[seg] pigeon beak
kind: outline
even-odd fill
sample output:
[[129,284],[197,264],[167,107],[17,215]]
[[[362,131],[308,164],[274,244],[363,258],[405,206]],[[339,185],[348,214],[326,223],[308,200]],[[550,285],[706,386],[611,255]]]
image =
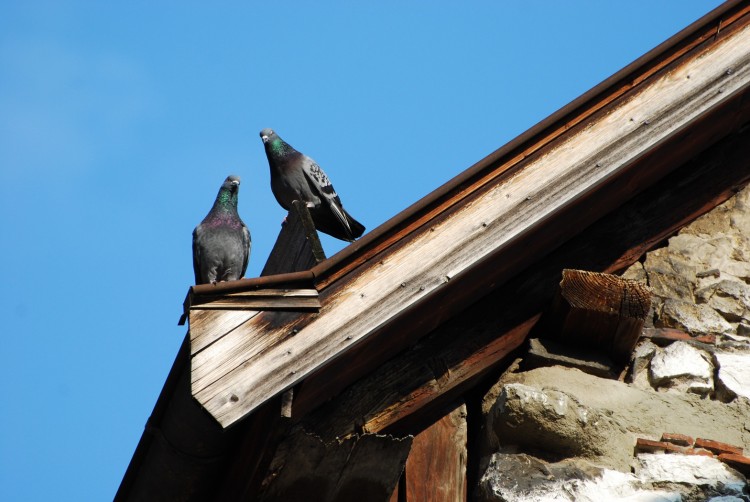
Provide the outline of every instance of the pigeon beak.
[[264,144],[268,142],[268,136],[266,135],[262,135],[261,137],[262,141]]

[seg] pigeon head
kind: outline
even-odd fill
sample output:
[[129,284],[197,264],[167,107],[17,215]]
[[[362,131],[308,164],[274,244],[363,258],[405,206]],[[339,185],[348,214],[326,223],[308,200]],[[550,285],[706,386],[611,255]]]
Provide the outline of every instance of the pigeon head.
[[264,144],[264,147],[269,158],[284,158],[295,153],[297,151],[282,139],[270,128],[266,128],[260,132],[260,136]]
[[233,175],[231,175],[226,178],[221,187],[217,196],[217,203],[224,206],[230,205],[237,208],[238,194],[240,182],[240,177]]
[[261,131],[260,132],[260,136],[264,144],[271,142],[271,143],[278,139],[280,139],[276,133],[271,129],[270,128],[266,128]]
[[227,177],[222,185],[222,189],[226,189],[235,192],[238,190],[240,183],[240,177],[235,175],[231,175]]

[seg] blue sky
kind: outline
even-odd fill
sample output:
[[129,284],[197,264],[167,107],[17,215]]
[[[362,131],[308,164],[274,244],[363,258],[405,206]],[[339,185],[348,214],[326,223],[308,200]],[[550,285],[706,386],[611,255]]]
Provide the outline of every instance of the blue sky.
[[[347,210],[371,230],[715,7],[720,1],[597,1],[366,2],[256,2],[117,2],[45,2],[0,0],[0,256],[6,267],[6,285],[0,290],[3,354],[0,377],[5,383],[0,415],[0,501],[95,501],[113,498],[186,331],[176,325],[187,288],[192,284],[191,231],[209,210],[221,182],[230,172],[242,176],[239,209],[254,238],[247,277],[258,275],[277,236],[284,213],[270,194],[268,164],[257,132],[270,126],[292,145],[316,159],[330,176]],[[322,242],[329,257],[345,245],[327,236]]]

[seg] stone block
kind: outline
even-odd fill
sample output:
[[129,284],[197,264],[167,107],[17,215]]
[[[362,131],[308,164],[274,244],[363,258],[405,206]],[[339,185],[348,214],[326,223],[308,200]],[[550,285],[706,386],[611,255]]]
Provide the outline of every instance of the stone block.
[[735,396],[742,396],[743,398],[750,399],[750,352],[736,352],[732,353],[722,352],[716,352],[715,357],[719,368],[717,375],[718,380],[717,387],[730,393],[726,400],[729,400]]
[[624,271],[621,275],[624,279],[633,280],[646,284],[648,283],[648,277],[644,268],[643,264],[640,262],[634,262],[629,268]]
[[748,310],[750,310],[750,287],[743,282],[724,279],[709,286],[696,291],[695,296],[697,302],[706,304],[715,310],[730,322],[738,322],[747,317]]
[[750,190],[744,189],[734,197],[721,206],[726,205],[729,209],[729,221],[732,229],[741,235],[750,235]]
[[658,349],[658,347],[648,339],[642,339],[633,352],[630,368],[627,377],[626,381],[638,388],[645,389],[651,389],[649,377],[649,367],[651,359]]
[[665,300],[661,310],[655,323],[655,327],[677,328],[695,335],[700,334],[722,333],[731,334],[736,333],[736,327],[730,323],[708,305],[685,302],[670,298]]
[[600,464],[605,467],[623,470],[630,469],[636,438],[660,438],[668,424],[679,424],[678,433],[694,437],[709,437],[714,440],[750,448],[750,424],[750,401],[736,400],[727,404],[703,398],[691,393],[668,393],[639,389],[619,381],[599,378],[574,369],[556,366],[539,368],[529,371],[508,373],[488,392],[482,407],[485,419],[483,444],[494,445],[495,450],[517,444],[521,451],[540,451],[562,458],[578,456]]
[[689,280],[682,276],[674,274],[665,274],[657,272],[649,272],[648,276],[649,278],[648,284],[654,294],[663,298],[672,298],[688,302],[694,302],[693,285]]
[[[690,283],[694,282],[696,273],[705,267],[699,267],[692,255],[681,253],[681,249],[672,244],[672,240],[678,240],[680,236],[675,236],[669,240],[669,245],[665,248],[656,249],[648,254],[644,263],[644,268],[649,276],[654,272],[685,277]],[[704,239],[696,237],[689,237],[694,240],[696,246],[704,246],[706,243]]]
[[713,377],[714,369],[711,356],[704,351],[697,349],[682,341],[676,342],[657,352],[652,359],[650,365],[650,382],[654,389],[684,392],[691,392],[704,396],[713,391],[714,386]]
[[476,499],[482,502],[505,502],[560,501],[595,502],[621,500],[659,502],[678,502],[684,500],[678,490],[670,491],[651,486],[643,487],[637,478],[631,474],[597,467],[582,461],[565,461],[554,463],[548,463],[525,454],[496,453],[486,462],[488,466],[481,476]]
[[644,483],[677,483],[706,486],[718,489],[728,490],[734,493],[723,493],[727,494],[741,494],[746,483],[745,476],[728,467],[717,458],[695,455],[670,455],[646,453],[638,455],[635,472],[637,477]]
[[483,462],[487,467],[483,470],[474,499],[484,502],[572,501],[581,502],[622,501],[676,502],[686,500],[709,500],[713,497],[732,497],[741,496],[745,477],[714,458],[685,455],[643,454],[638,456],[638,471],[634,474],[603,468],[582,460],[567,460],[550,463],[526,454],[495,453]]
[[582,406],[564,392],[548,389],[539,389],[518,383],[512,383],[504,386],[497,400],[496,418],[494,426],[500,440],[500,444],[518,444],[525,447],[542,449],[549,452],[569,456],[598,456],[606,453],[607,432],[612,426],[610,417],[603,415],[596,410]]

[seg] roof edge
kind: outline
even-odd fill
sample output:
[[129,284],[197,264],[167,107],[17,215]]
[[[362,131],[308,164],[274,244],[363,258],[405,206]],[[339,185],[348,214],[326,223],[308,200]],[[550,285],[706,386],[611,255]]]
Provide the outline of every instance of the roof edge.
[[310,270],[286,273],[223,282],[212,284],[207,284],[195,285],[190,287],[189,293],[196,296],[209,295],[226,294],[254,289],[269,288],[287,286],[298,286],[302,284],[311,286],[314,279],[314,273]]

